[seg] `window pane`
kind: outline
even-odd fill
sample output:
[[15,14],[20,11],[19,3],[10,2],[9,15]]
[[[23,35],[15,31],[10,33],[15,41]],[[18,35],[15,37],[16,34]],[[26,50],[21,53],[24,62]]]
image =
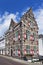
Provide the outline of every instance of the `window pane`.
[[16,31],[15,36],[16,38],[18,35],[18,31]]
[[34,46],[35,51],[36,50],[36,46]]
[[26,45],[26,49],[30,49],[30,46],[28,45]]
[[18,39],[18,31],[16,31],[15,34],[15,41],[19,40]]
[[33,28],[33,22],[30,22],[30,27]]
[[26,34],[28,41],[30,37],[30,33],[27,29]]

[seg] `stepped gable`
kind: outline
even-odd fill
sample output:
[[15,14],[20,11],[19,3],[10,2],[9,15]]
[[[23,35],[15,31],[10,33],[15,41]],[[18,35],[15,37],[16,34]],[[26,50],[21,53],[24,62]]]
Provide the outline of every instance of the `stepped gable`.
[[31,16],[34,20],[35,19],[34,16],[32,9],[31,7],[28,11],[27,9],[27,13],[26,11],[23,16],[20,18],[24,20],[25,19],[28,17],[30,18]]
[[11,19],[10,26],[14,27],[15,26],[18,24],[14,21],[12,20],[14,19]]

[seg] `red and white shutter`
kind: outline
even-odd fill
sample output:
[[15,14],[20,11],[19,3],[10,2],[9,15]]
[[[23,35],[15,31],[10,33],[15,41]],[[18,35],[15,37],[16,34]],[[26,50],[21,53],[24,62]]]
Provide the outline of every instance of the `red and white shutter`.
[[15,41],[15,38],[12,39]]
[[39,54],[39,51],[37,49],[37,54]]
[[24,49],[24,53],[26,56],[26,49]]
[[30,23],[28,21],[28,26],[30,26]]
[[30,51],[30,54],[32,54],[32,48]]
[[38,41],[36,41],[37,46],[38,45]]
[[20,33],[18,36],[18,39],[20,39]]
[[26,33],[24,33],[24,39],[26,39]]
[[20,49],[18,49],[18,56],[20,56]]
[[33,49],[33,53],[34,55],[34,51]]
[[30,52],[30,54],[34,55],[32,54],[34,54],[34,50],[31,49]]
[[34,39],[33,35],[30,35],[30,40],[34,40]]

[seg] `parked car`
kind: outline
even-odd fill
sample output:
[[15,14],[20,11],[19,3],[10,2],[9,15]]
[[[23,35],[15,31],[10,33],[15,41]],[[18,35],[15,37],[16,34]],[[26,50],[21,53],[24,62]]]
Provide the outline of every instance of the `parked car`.
[[24,54],[23,60],[27,61],[28,60],[26,56]]
[[30,60],[29,58],[28,62],[32,62],[31,58]]
[[39,62],[39,59],[32,59],[32,62]]
[[42,62],[43,65],[43,56],[39,55],[39,61]]

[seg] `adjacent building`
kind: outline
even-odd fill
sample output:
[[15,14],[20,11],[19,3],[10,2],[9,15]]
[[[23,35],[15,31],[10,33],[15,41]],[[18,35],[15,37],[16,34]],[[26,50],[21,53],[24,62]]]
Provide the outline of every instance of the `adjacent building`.
[[43,35],[41,33],[39,36],[39,55],[42,56],[43,56]]
[[6,55],[5,54],[5,38],[4,37],[0,37],[0,54]]
[[26,54],[33,55],[38,55],[38,26],[36,21],[34,17],[34,15],[31,8],[21,17],[21,18],[19,22],[19,23],[14,22],[11,18],[11,22],[8,30],[5,34],[5,36],[6,42],[5,40],[6,44],[5,46],[6,48],[6,55],[10,55],[13,56],[11,55],[20,57]]

